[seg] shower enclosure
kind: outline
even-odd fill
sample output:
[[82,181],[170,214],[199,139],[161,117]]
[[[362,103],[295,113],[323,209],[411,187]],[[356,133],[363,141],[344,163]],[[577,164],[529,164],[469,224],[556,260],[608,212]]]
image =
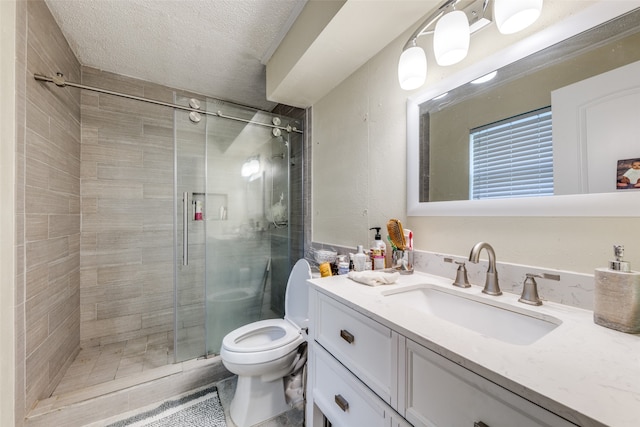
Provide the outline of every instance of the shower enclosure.
[[[175,109],[175,176],[174,180],[175,204],[174,240],[175,244],[175,357],[177,362],[207,355],[218,354],[224,335],[238,327],[258,320],[282,316],[284,309],[284,291],[292,257],[290,245],[290,146],[302,143],[302,134],[291,129],[302,126],[290,119],[208,99],[202,109],[212,112],[225,111],[216,116]],[[174,103],[200,108],[200,101],[177,97]]]
[[[80,353],[67,372],[74,373],[77,364],[84,375],[65,375],[55,392],[96,384],[172,363],[218,354],[223,336],[233,329],[256,320],[283,316],[287,277],[292,263],[303,255],[302,210],[303,137],[301,119],[295,119],[213,99],[180,97],[175,90],[85,67],[82,80],[96,86],[69,82],[60,73],[54,78],[37,74],[35,80],[83,89],[81,99],[81,178],[78,198],[82,215],[80,223]],[[159,97],[151,99],[106,89],[125,86],[137,93],[153,92]]]

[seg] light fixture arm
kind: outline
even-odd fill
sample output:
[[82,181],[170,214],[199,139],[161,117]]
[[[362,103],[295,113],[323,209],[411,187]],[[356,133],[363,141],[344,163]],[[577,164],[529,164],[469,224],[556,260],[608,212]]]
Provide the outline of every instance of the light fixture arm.
[[416,40],[421,36],[429,33],[427,30],[444,14],[444,10],[449,7],[455,5],[459,0],[445,0],[414,32],[410,37],[403,47],[403,51],[411,47],[416,45]]
[[[431,26],[437,22],[437,20],[441,18],[447,8],[454,6],[461,0],[445,0],[438,7],[413,33],[403,47],[403,51],[411,47],[416,46],[416,42],[418,38],[424,35],[432,33],[434,31],[428,31]],[[483,0],[482,13],[484,14],[488,6],[489,0]]]
[[423,48],[417,45],[417,39],[424,35],[433,33],[433,52],[436,62],[441,66],[448,66],[456,64],[463,60],[468,54],[470,43],[470,36],[492,22],[491,16],[485,17],[489,12],[493,15],[498,31],[503,34],[512,34],[526,28],[538,19],[542,11],[543,0],[494,0],[489,8],[489,0],[473,0],[461,10],[456,10],[456,6],[460,0],[444,0],[413,33],[403,47],[398,63],[398,80],[401,88],[405,90],[415,90],[426,82],[427,66],[427,59]]

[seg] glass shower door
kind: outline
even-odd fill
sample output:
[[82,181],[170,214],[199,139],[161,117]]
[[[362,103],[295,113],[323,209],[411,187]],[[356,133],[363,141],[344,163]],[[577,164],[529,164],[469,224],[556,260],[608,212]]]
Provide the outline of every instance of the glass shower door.
[[[274,136],[272,128],[218,117],[209,117],[207,136],[207,203],[213,210],[213,220],[207,223],[206,310],[207,354],[219,354],[223,337],[229,332],[248,323],[280,315],[271,311],[271,292],[272,272],[281,253],[288,257],[288,239],[284,239],[284,247],[274,249],[275,236],[283,231],[288,232],[288,145],[283,137]],[[225,114],[256,122],[271,123],[272,115],[225,104]],[[210,105],[209,110],[218,111],[219,105]],[[283,176],[287,179],[284,185],[277,183]],[[273,226],[280,221],[280,229]],[[289,270],[288,260],[284,269]]]
[[[282,316],[284,309],[284,291],[290,267],[289,194],[289,136],[268,127],[242,121],[202,114],[199,122],[190,121],[188,112],[176,111],[175,123],[176,165],[176,231],[174,235],[176,242],[176,327],[175,332],[176,360],[181,361],[219,353],[223,337],[232,330],[257,320]],[[207,111],[224,111],[224,115],[267,124],[272,124],[272,115],[219,101],[207,100]],[[187,106],[190,100],[177,98],[175,102]]]
[[[174,332],[175,358],[177,362],[196,358],[204,355],[205,341],[205,292],[204,288],[206,243],[205,238],[206,228],[208,224],[204,215],[204,200],[206,193],[206,141],[207,115],[200,115],[200,122],[191,120],[188,112],[176,109],[174,113],[175,198],[176,202],[174,234],[175,246],[175,327]],[[190,100],[183,97],[176,97],[176,104],[188,106]]]

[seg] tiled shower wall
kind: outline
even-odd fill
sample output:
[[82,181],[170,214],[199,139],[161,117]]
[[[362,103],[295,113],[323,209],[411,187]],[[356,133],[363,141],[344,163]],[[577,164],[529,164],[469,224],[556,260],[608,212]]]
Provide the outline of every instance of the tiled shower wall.
[[35,81],[33,73],[52,75],[59,71],[64,72],[67,79],[76,81],[80,80],[80,66],[43,1],[18,1],[16,21],[17,137],[16,170],[16,356],[16,425],[22,425],[25,413],[36,400],[48,396],[79,349],[80,335],[80,119],[80,89],[62,89]]
[[[155,334],[173,334],[173,111],[168,108],[90,91],[82,91],[82,163],[81,174],[82,218],[81,259],[81,337],[83,347],[108,344]],[[82,84],[173,103],[173,90],[157,85],[89,68],[82,67]]]

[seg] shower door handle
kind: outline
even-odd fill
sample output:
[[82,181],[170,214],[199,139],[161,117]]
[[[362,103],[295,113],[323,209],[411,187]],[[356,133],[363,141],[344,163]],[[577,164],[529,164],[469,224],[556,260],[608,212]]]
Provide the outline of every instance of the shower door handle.
[[184,192],[183,195],[183,263],[184,267],[188,265],[188,211],[189,213],[188,204],[188,192]]

